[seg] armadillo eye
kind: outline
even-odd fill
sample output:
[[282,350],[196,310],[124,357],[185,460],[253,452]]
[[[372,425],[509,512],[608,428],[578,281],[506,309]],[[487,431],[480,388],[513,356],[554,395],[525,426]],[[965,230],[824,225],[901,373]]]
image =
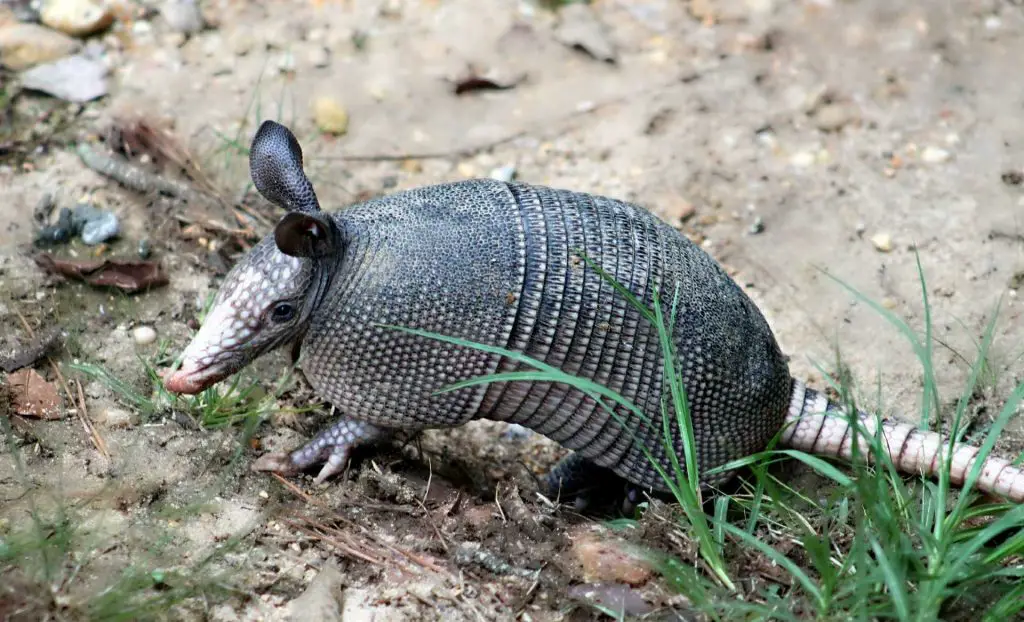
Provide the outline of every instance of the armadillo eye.
[[271,318],[274,322],[279,323],[286,322],[292,319],[295,315],[295,308],[291,303],[281,302],[274,306],[271,311]]

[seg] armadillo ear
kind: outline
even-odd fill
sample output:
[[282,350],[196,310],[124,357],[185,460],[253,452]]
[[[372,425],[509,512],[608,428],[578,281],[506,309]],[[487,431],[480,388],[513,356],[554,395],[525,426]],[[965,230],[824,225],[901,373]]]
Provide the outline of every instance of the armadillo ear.
[[255,186],[266,199],[288,211],[300,212],[312,214],[319,212],[320,208],[314,189],[303,171],[303,156],[301,147],[293,133],[286,127],[273,121],[267,120],[261,124],[252,141],[249,159],[250,173]]
[[329,255],[335,251],[336,241],[331,223],[327,219],[317,215],[312,215],[296,212],[292,212],[285,215],[279,222],[274,230],[275,243],[279,250],[286,255],[307,258],[317,258]]

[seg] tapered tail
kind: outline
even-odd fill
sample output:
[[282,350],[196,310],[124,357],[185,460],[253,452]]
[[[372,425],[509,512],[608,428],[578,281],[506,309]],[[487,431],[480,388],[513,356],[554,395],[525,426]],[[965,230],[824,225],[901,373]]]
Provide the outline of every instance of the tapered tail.
[[[791,401],[780,445],[817,455],[852,459],[852,430],[843,407],[831,401],[822,393],[806,387],[801,381],[794,380]],[[950,439],[935,432],[920,429],[910,424],[881,419],[881,443],[899,472],[934,476],[943,468]],[[1004,459],[990,454],[986,459],[975,483],[976,488],[988,493],[1002,496],[1014,502],[1024,502],[1024,471]],[[950,482],[961,487],[974,465],[979,448],[965,443],[957,443],[954,447],[950,470]],[[858,453],[873,461],[868,444],[877,433],[879,418],[863,412],[858,412],[859,425],[868,434],[858,439]]]

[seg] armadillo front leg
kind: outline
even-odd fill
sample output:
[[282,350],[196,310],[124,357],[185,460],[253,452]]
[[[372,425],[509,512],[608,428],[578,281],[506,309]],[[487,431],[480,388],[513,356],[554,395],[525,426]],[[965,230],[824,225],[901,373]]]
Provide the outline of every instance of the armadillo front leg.
[[360,445],[377,444],[391,437],[392,431],[369,423],[342,416],[335,424],[319,433],[316,437],[301,447],[288,453],[273,453],[262,456],[253,463],[252,470],[274,472],[284,476],[294,475],[318,463],[324,464],[313,482],[317,485],[343,470],[352,450]]

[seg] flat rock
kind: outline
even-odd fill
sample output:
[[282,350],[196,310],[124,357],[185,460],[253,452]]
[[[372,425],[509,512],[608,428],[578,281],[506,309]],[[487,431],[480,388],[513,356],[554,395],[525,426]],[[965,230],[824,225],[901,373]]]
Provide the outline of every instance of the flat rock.
[[53,61],[67,56],[79,50],[81,43],[62,33],[37,24],[25,23],[11,23],[0,26],[0,64],[14,71],[21,71],[42,63]]
[[21,79],[24,88],[43,92],[68,102],[83,103],[104,96],[108,91],[106,76],[106,67],[101,63],[81,55],[74,55],[57,61],[36,66],[22,74]]

